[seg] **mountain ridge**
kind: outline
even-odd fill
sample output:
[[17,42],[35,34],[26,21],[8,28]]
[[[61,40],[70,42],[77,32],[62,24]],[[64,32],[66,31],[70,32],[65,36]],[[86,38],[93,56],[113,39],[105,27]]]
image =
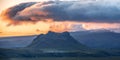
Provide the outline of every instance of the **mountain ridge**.
[[[77,40],[83,44],[89,46],[87,47],[98,48],[107,48],[105,49],[112,48],[120,48],[120,43],[119,45],[120,41],[120,33],[118,33],[110,31],[103,31],[97,32],[91,31],[93,32],[89,31],[83,31],[81,32],[71,32],[71,35]],[[88,43],[88,41],[89,41],[89,42]]]

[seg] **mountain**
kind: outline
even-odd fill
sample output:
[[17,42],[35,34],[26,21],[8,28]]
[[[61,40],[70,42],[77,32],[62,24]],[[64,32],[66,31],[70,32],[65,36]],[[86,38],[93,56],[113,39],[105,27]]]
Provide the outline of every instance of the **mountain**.
[[76,40],[67,32],[60,33],[50,32],[52,31],[48,32],[49,33],[45,34],[40,35],[33,40],[31,44],[26,47],[8,49],[6,48],[0,48],[0,58],[1,58],[5,57],[3,58],[18,57],[99,57],[114,56],[120,56],[120,55],[119,51],[111,52],[111,51],[109,52],[101,50],[92,49],[87,47]]
[[43,34],[38,36],[38,37],[34,39],[32,43],[27,47],[32,48],[34,48],[39,49],[37,48],[44,49],[57,49],[70,50],[82,50],[86,48],[88,48],[73,38],[68,32],[58,33],[53,32],[49,31],[47,34]]
[[120,48],[120,33],[116,33],[111,31],[103,30],[99,31],[87,31],[75,32],[71,32],[71,35],[77,40],[83,44],[93,48],[103,48],[108,49],[113,48],[117,49]]

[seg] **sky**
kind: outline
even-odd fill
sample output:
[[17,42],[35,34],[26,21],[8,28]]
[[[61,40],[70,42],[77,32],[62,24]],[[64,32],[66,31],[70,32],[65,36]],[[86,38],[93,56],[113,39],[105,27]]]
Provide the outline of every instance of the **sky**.
[[57,1],[59,0],[54,1],[42,0],[0,0],[0,37],[7,36],[15,36],[32,35],[45,34],[49,31],[59,32],[70,31],[68,32],[78,31],[93,30],[104,29],[119,33],[120,33],[120,1],[118,0],[73,0],[75,1],[68,0],[64,1],[66,0]]

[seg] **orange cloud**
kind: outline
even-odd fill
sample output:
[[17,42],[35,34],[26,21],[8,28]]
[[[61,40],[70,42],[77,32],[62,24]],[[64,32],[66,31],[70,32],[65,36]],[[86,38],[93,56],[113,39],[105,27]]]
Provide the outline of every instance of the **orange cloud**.
[[[59,22],[55,21],[50,22],[52,21],[48,22],[50,21],[46,22],[42,21],[39,21],[35,23],[29,22],[23,22],[25,21],[19,23],[22,23],[18,25],[9,25],[11,26],[3,25],[2,28],[2,32],[7,33],[11,33],[11,37],[13,35],[34,35],[38,34],[36,35],[41,34],[45,34],[49,31],[60,32],[70,31],[68,32],[75,31],[86,30],[101,29],[110,29],[119,28],[119,24],[115,24],[103,23],[93,23],[79,22],[64,21]],[[7,22],[2,22],[3,24]]]
[[84,29],[88,30],[95,29],[108,29],[119,28],[120,24],[118,23],[84,23],[82,24]]

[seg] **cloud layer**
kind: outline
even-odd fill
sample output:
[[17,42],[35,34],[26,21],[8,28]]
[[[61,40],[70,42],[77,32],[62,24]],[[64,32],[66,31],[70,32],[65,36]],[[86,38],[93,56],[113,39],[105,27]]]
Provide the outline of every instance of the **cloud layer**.
[[104,2],[99,1],[87,2],[73,1],[75,2],[58,1],[60,2],[53,1],[50,1],[46,2],[34,2],[22,3],[18,5],[12,7],[6,10],[7,11],[3,14],[1,15],[6,16],[12,20],[23,21],[33,21],[44,20],[42,21],[46,20],[51,19],[55,21],[71,21],[88,22],[98,22],[113,23],[113,22],[118,23],[120,22],[120,6],[116,5],[117,3],[112,4],[109,2],[104,1]]

